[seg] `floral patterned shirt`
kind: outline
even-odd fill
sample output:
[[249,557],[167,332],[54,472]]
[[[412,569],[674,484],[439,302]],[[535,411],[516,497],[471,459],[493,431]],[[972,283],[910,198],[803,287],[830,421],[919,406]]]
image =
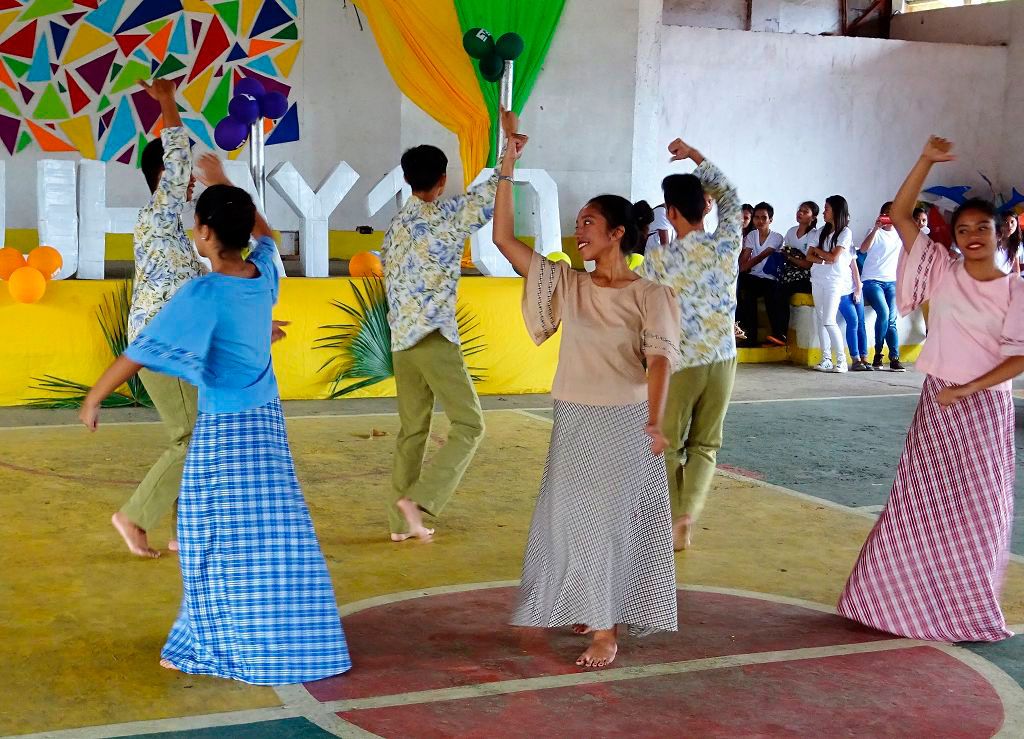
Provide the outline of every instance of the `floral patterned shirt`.
[[392,351],[409,349],[435,330],[456,346],[460,343],[456,318],[456,294],[465,240],[493,217],[498,175],[496,170],[490,179],[472,188],[465,194],[435,202],[426,202],[413,195],[395,217],[386,235],[381,249],[389,311],[388,319],[392,335]]
[[182,126],[162,129],[164,171],[148,205],[141,210],[134,231],[135,276],[131,306],[128,319],[128,341],[132,341],[184,283],[206,272],[182,224],[181,215],[187,199],[187,193],[192,171],[191,154],[188,135]]
[[737,355],[733,329],[739,254],[742,248],[742,209],[736,189],[712,163],[705,159],[695,172],[706,190],[717,202],[719,223],[714,233],[692,232],[666,245],[647,249],[640,273],[648,279],[670,287],[675,291],[681,312],[681,351],[683,368],[709,364],[730,359]]

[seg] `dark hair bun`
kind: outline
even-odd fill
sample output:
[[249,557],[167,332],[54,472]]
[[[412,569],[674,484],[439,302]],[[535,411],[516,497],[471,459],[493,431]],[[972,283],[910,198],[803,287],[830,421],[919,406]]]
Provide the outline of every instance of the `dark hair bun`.
[[646,200],[641,200],[633,204],[632,209],[632,213],[633,219],[640,231],[645,231],[654,221],[654,212]]

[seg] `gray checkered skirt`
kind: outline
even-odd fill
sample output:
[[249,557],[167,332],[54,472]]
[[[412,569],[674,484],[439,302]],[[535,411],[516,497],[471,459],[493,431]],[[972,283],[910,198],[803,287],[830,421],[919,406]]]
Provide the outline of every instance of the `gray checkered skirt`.
[[650,439],[644,431],[648,415],[647,403],[622,406],[591,406],[555,400],[551,442],[529,534],[520,587],[520,599],[511,621],[514,626],[559,627],[580,623],[600,630],[624,623],[634,637],[677,628],[677,603],[670,503],[664,458],[651,454]]

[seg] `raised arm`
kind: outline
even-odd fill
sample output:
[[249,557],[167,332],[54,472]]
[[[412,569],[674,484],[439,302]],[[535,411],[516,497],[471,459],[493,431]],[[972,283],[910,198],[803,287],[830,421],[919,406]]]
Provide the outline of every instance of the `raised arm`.
[[867,253],[873,244],[876,235],[881,226],[880,219],[877,219],[873,227],[866,236],[859,247],[858,251],[861,253]]
[[920,156],[894,198],[891,213],[891,218],[901,238],[905,252],[909,253],[920,232],[913,218],[913,211],[931,168],[935,163],[952,161],[956,156],[952,153],[953,143],[945,139],[934,135],[929,137]]
[[163,171],[154,193],[153,200],[154,208],[179,215],[187,200],[192,171],[191,153],[188,136],[183,128],[175,97],[176,89],[173,83],[165,79],[157,79],[151,83],[141,82],[142,86],[150,97],[159,103],[164,125],[161,135],[163,146]]
[[534,252],[533,248],[516,238],[514,226],[514,206],[512,177],[516,161],[520,158],[528,140],[526,136],[518,133],[518,117],[510,111],[502,111],[502,125],[510,140],[501,163],[493,217],[493,241],[518,274],[525,276],[529,271]]
[[[205,186],[221,185],[234,186],[232,181],[227,177],[222,161],[214,153],[206,153],[200,157],[197,163],[198,180]],[[255,217],[255,223],[253,228],[252,235],[257,240],[263,237],[273,238],[273,231],[257,207]]]

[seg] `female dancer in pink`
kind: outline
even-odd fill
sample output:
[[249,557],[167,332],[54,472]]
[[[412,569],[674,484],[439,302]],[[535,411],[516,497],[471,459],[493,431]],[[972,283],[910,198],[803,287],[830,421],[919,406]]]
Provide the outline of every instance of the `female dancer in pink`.
[[1009,552],[1014,496],[1014,412],[1010,381],[1024,370],[1024,280],[1004,274],[997,264],[996,210],[988,200],[968,200],[953,213],[952,228],[964,260],[954,259],[947,250],[920,232],[913,218],[915,203],[933,164],[953,160],[952,143],[932,136],[896,197],[891,214],[904,246],[897,274],[897,302],[903,316],[930,300],[929,335],[917,365],[927,376],[886,507],[866,542],[839,602],[838,613],[875,628],[907,637],[943,641],[996,641],[1011,636],[999,606],[999,595]]

